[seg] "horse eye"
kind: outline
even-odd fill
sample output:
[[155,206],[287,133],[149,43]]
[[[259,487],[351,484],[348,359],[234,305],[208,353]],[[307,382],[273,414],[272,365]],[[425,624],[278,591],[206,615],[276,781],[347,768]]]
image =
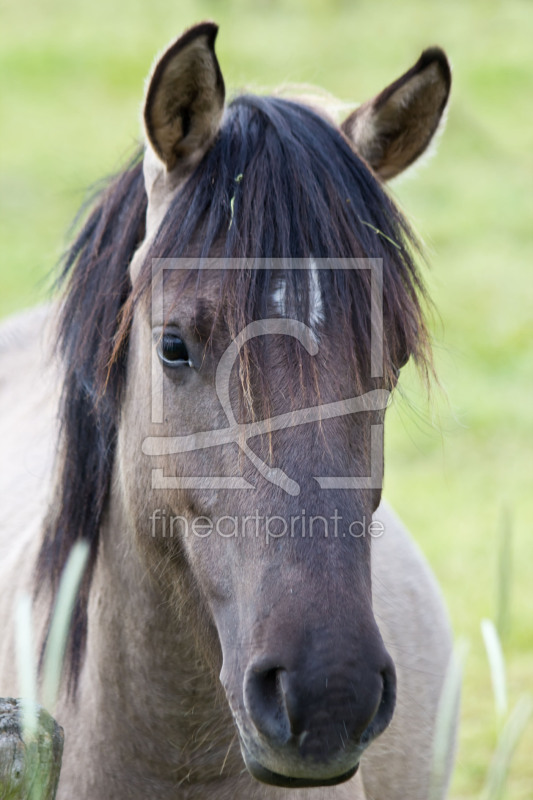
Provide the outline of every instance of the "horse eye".
[[183,340],[174,334],[164,333],[161,339],[157,349],[158,354],[163,364],[173,367],[191,365],[187,348]]

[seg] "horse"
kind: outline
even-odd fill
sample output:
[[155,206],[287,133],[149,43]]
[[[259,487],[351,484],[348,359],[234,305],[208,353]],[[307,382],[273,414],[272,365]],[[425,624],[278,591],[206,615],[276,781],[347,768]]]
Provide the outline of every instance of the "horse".
[[[59,800],[159,799],[280,800],[294,795],[304,800],[428,800],[434,728],[451,648],[450,625],[436,581],[409,534],[381,497],[384,414],[402,367],[412,357],[424,372],[433,369],[424,311],[427,301],[417,262],[417,239],[383,185],[424,154],[443,120],[451,84],[450,67],[442,49],[426,49],[412,68],[339,124],[320,97],[240,94],[226,104],[224,79],[214,50],[218,27],[207,21],[184,32],[158,59],[148,81],[143,113],[145,140],[141,153],[101,191],[64,260],[59,300],[6,321],[0,330],[0,419],[2,463],[0,695],[18,695],[13,608],[17,591],[32,592],[39,641],[44,642],[59,581],[73,545],[82,539],[89,544],[88,564],[75,604],[59,698],[53,712],[66,734]],[[451,763],[437,795],[447,792]]]

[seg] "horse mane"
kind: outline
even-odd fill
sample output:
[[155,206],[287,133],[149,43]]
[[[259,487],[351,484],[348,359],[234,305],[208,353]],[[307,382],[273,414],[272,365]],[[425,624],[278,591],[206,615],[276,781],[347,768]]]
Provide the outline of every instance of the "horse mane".
[[57,285],[66,289],[59,320],[57,348],[64,364],[64,381],[61,399],[59,467],[56,486],[36,566],[36,593],[46,585],[51,586],[52,602],[56,599],[60,579],[72,547],[77,540],[86,539],[90,546],[88,564],[74,609],[68,649],[69,683],[74,689],[81,665],[87,629],[87,604],[92,574],[97,555],[100,527],[109,490],[116,439],[120,392],[125,370],[125,358],[116,358],[110,370],[108,365],[120,311],[131,290],[128,269],[132,256],[144,235],[147,201],[139,153],[128,168],[109,182],[65,257]]
[[[172,202],[145,258],[134,292],[130,286],[128,266],[143,236],[147,201],[139,158],[108,185],[67,255],[60,281],[67,286],[60,320],[59,347],[65,366],[61,421],[61,458],[57,487],[37,565],[38,588],[50,584],[53,598],[72,545],[81,538],[90,541],[89,563],[75,609],[68,651],[69,686],[75,688],[82,661],[87,630],[87,601],[98,548],[99,532],[110,488],[130,327],[136,304],[145,298],[152,284],[152,258],[208,257],[214,252],[227,258],[266,259],[376,258],[383,260],[384,377],[391,378],[410,355],[424,371],[430,368],[431,358],[423,311],[424,289],[414,258],[419,246],[406,220],[367,165],[356,154],[342,133],[313,109],[278,97],[238,96],[226,110],[217,139]],[[369,270],[319,270],[320,290],[325,301],[325,326],[335,323],[346,341],[357,341],[359,365],[370,353]],[[222,273],[218,310],[232,334],[268,312],[267,302],[276,278],[271,270],[233,270],[229,267]],[[286,315],[308,320],[312,289],[299,270],[286,270]],[[251,339],[244,354],[246,375],[250,365],[261,365],[261,345]],[[261,382],[256,396],[268,397],[268,377],[256,370]],[[302,382],[314,382],[303,373]]]

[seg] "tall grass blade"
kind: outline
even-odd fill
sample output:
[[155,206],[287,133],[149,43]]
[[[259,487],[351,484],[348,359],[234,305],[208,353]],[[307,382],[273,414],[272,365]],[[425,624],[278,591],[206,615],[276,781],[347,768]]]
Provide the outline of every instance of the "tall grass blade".
[[482,800],[500,800],[504,799],[507,776],[514,753],[533,713],[533,698],[529,695],[522,695],[514,708],[501,733],[496,750],[492,758],[482,796]]
[[430,785],[429,800],[441,800],[445,795],[449,767],[452,762],[455,745],[457,717],[459,708],[462,682],[463,669],[468,650],[468,643],[464,640],[459,640],[456,644],[448,665],[439,703],[435,725],[433,747],[433,760]]
[[73,547],[62,576],[50,628],[43,665],[42,705],[49,710],[53,709],[57,700],[68,634],[76,598],[86,565],[89,553],[89,546],[87,542],[78,542]]
[[507,688],[505,664],[501,643],[495,626],[492,620],[484,619],[481,622],[481,629],[489,663],[496,712],[500,720],[507,712]]

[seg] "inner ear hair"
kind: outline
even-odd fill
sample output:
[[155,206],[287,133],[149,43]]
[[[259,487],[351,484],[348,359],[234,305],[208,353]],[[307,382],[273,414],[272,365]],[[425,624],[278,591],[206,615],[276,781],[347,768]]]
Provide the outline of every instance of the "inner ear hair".
[[149,81],[144,110],[144,120],[147,138],[155,152],[170,172],[181,160],[198,160],[206,150],[217,133],[224,106],[225,90],[223,78],[214,49],[218,26],[210,21],[189,29],[168,48],[156,64]]
[[439,48],[433,47],[424,51],[414,66],[374,98],[360,106],[346,119],[341,128],[356,150],[367,162],[382,180],[393,178],[417,160],[427,148],[438,128],[448,101],[451,84],[451,70],[445,53]]

